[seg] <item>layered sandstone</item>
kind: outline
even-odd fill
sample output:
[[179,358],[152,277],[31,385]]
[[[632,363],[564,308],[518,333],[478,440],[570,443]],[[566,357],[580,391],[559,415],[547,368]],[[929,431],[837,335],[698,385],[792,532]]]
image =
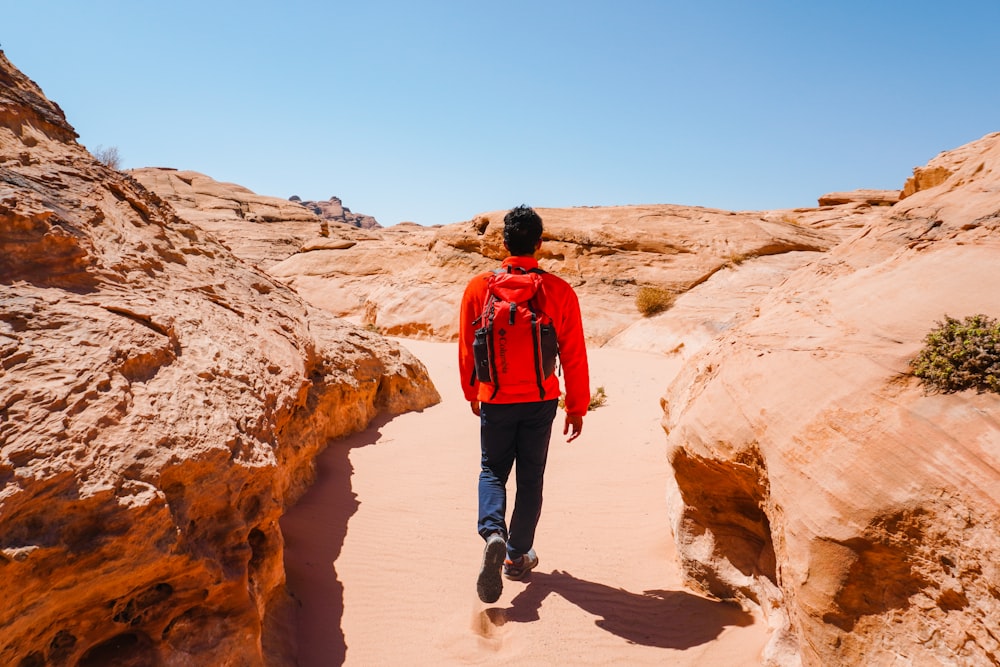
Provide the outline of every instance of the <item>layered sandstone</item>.
[[1000,294],[993,288],[1000,249],[1000,133],[940,156],[916,173],[919,189],[891,208],[883,208],[859,233],[791,275],[760,302],[757,311],[707,345],[687,365],[664,397],[664,421],[675,482],[670,498],[676,540],[692,585],[715,595],[760,605],[776,631],[767,655],[774,663],[891,665],[992,664],[1000,653],[1000,643],[993,628],[1000,613],[1000,546],[994,529],[1000,520],[1000,397],[992,394],[928,392],[907,373],[926,333],[945,315],[1000,314]]
[[214,235],[238,256],[264,268],[273,265],[297,251],[306,240],[328,235],[327,222],[295,202],[259,195],[239,185],[217,181],[201,173],[167,168],[139,168],[127,172],[136,180],[164,200],[185,220]]
[[[751,309],[760,297],[789,274],[865,226],[869,217],[878,214],[864,198],[842,205],[770,212],[737,212],[669,205],[540,209],[546,223],[545,239],[539,258],[542,267],[568,279],[581,295],[588,339],[595,344],[688,355]],[[288,202],[258,195],[246,199],[248,191],[201,175],[184,177],[200,185],[190,196],[179,197],[179,172],[142,169],[131,172],[145,184],[172,203],[182,216],[207,228],[243,258],[264,268],[322,309],[392,335],[452,340],[457,334],[456,308],[464,285],[476,272],[493,269],[505,253],[502,243],[502,211],[481,214],[473,220],[432,228],[406,223],[383,229],[357,229],[347,225],[318,226],[274,219],[264,226],[232,214],[205,219],[217,201],[237,201],[224,209],[253,211],[260,201],[278,209]],[[659,287],[678,296],[669,314],[647,319],[635,306],[636,296],[642,287]]]
[[822,195],[818,200],[819,206],[833,206],[854,203],[862,203],[874,206],[891,206],[899,201],[902,193],[898,190],[873,190],[864,189],[845,192],[835,192]]
[[[796,257],[798,263],[833,246],[859,222],[848,215],[834,217],[816,210],[740,213],[693,207],[654,205],[568,209],[539,209],[546,226],[539,262],[542,268],[566,278],[580,294],[587,337],[593,344],[604,344],[644,321],[634,302],[639,289],[652,285],[681,295],[724,269],[745,263],[772,262],[775,257]],[[355,317],[389,334],[453,340],[457,333],[456,313],[463,287],[476,272],[494,269],[505,255],[502,241],[503,211],[482,214],[473,220],[434,228],[404,224],[343,239],[306,244],[302,251],[269,268],[270,273],[288,283],[315,305],[339,315]]]
[[[711,338],[786,276],[867,224],[873,213],[871,202],[863,197],[838,206],[766,212],[735,212],[697,207],[665,205],[539,209],[546,225],[539,265],[569,280],[580,293],[588,340],[595,344],[668,352],[684,343],[685,355],[696,349],[696,342]],[[316,307],[391,335],[448,340],[457,337],[457,305],[466,282],[478,272],[495,268],[505,254],[502,241],[503,211],[485,213],[472,220],[431,228],[407,222],[387,228],[360,229],[346,224],[326,224],[317,217],[297,218],[286,200],[263,196],[200,174],[162,169],[136,169],[131,174],[174,206],[180,216],[211,232],[237,254],[291,286]],[[663,318],[646,319],[634,304],[642,287],[662,288],[679,297],[668,327]],[[728,289],[693,290],[719,274],[712,287],[732,281]],[[701,310],[713,310],[717,319],[705,324]]]
[[[313,457],[333,438],[363,427],[376,413],[422,408],[438,399],[421,363],[396,345],[309,307],[289,288],[233,254],[204,229],[178,217],[170,206],[126,175],[99,164],[79,144],[59,108],[0,54],[0,591],[0,663],[7,665],[255,665],[292,663],[294,652],[279,629],[286,603],[279,516],[310,480]],[[222,196],[216,219],[266,226],[268,213],[253,220]],[[180,193],[199,188],[196,175],[165,171],[160,176]],[[320,228],[314,216],[289,202],[296,223]]]

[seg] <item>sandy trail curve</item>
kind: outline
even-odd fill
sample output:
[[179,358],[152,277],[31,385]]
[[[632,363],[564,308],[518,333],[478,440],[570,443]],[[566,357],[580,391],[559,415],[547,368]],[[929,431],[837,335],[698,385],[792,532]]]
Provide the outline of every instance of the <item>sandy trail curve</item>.
[[478,467],[478,425],[458,387],[455,344],[400,341],[426,364],[443,400],[438,406],[375,423],[365,431],[331,445],[319,459],[317,482],[283,520],[289,588],[298,603],[299,666],[310,667],[337,665],[454,665],[507,664],[546,665],[758,665],[767,634],[762,621],[736,607],[699,597],[683,589],[666,514],[665,487],[668,473],[658,400],[678,366],[662,355],[606,349],[590,349],[592,390],[604,386],[608,403],[586,416],[583,435],[570,445],[561,437],[562,413],[557,417],[546,476],[545,503],[535,545],[541,564],[526,582],[506,582],[501,600],[491,606],[478,601],[474,586],[484,543],[475,532]]

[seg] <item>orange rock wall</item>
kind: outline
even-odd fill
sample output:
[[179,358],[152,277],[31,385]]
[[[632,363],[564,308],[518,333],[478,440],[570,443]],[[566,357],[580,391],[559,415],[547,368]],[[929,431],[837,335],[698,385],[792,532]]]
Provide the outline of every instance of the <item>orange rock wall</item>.
[[421,363],[384,339],[310,308],[288,288],[235,256],[208,233],[176,216],[172,208],[126,175],[101,166],[77,143],[60,110],[0,54],[0,591],[0,665],[213,664],[292,664],[294,657],[280,635],[285,595],[279,515],[311,479],[312,459],[330,439],[364,427],[375,414],[421,408],[438,399]]
[[992,135],[937,159],[953,176],[887,210],[864,229],[770,291],[755,313],[694,356],[666,393],[664,422],[675,479],[670,497],[676,539],[692,585],[720,597],[737,598],[760,607],[776,630],[767,657],[774,664],[991,664],[1000,649],[991,627],[1000,613],[996,586],[1000,548],[994,532],[1000,516],[1000,395],[928,393],[908,372],[908,362],[922,346],[924,335],[945,315],[1000,314],[1000,295],[993,287],[1000,248],[1000,135]]

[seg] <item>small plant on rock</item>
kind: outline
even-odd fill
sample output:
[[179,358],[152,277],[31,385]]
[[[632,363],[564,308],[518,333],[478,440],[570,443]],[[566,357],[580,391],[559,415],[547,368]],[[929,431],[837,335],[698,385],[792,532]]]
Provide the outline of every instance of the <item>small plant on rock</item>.
[[106,148],[102,146],[98,146],[92,153],[97,160],[109,168],[117,170],[121,168],[122,161],[119,150],[116,146],[111,146]]
[[925,346],[910,363],[913,374],[931,387],[945,393],[950,393],[968,389],[1000,393],[1000,323],[982,313],[960,320],[947,316],[925,338]]
[[734,252],[728,256],[726,265],[734,268],[749,260],[757,257],[756,253],[751,252],[741,253],[736,253]]
[[672,292],[661,288],[648,286],[639,287],[636,297],[636,305],[638,309],[644,316],[648,317],[667,310],[673,305],[676,297]]

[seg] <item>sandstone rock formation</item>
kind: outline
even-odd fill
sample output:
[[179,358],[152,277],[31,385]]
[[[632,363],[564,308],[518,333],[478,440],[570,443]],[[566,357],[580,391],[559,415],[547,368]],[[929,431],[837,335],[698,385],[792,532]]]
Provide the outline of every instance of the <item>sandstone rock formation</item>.
[[294,195],[289,201],[296,202],[308,209],[322,219],[327,221],[365,229],[376,229],[382,227],[373,216],[355,213],[343,205],[342,201],[339,197],[333,196],[327,201],[318,201],[304,200]]
[[863,203],[875,206],[891,206],[899,201],[902,193],[898,190],[856,190],[854,191],[829,193],[820,197],[818,201],[820,206],[833,206],[854,203]]
[[[644,321],[634,304],[636,293],[643,286],[656,286],[681,294],[709,279],[714,273],[749,260],[770,262],[770,258],[795,255],[800,262],[835,245],[858,221],[847,215],[830,216],[814,210],[761,213],[737,213],[701,208],[663,205],[567,209],[538,209],[547,225],[539,264],[571,281],[580,295],[589,341],[602,345]],[[495,268],[505,252],[502,245],[502,211],[484,214],[471,221],[432,228],[404,224],[350,238],[351,244],[307,244],[302,251],[269,268],[270,273],[288,283],[313,304],[337,314],[357,318],[389,334],[450,339],[457,335],[456,309],[465,283],[477,272]]]
[[141,168],[128,171],[130,175],[169,204],[184,219],[211,233],[226,244],[235,254],[265,269],[299,250],[304,241],[328,235],[327,225],[321,218],[296,203],[274,197],[262,196],[236,184],[219,182],[203,174],[167,168]]
[[[539,264],[571,281],[580,293],[588,338],[592,343],[666,352],[685,342],[685,355],[697,349],[690,337],[711,339],[771,286],[863,226],[873,213],[870,202],[862,198],[841,206],[764,212],[732,212],[696,207],[665,205],[556,209],[540,209],[547,227]],[[502,243],[502,211],[486,213],[473,220],[432,228],[406,223],[382,229],[362,229],[340,224],[323,225],[317,217],[296,218],[287,201],[258,195],[238,186],[217,182],[201,174],[160,169],[136,169],[130,173],[172,205],[180,216],[208,230],[240,256],[282,280],[317,307],[392,335],[452,340],[457,334],[456,312],[464,284],[477,272],[494,268],[505,253]],[[678,306],[669,319],[679,326],[664,326],[664,318],[645,319],[635,306],[636,293],[644,286],[657,286],[679,295]],[[720,273],[746,285],[716,289],[707,302],[691,290]],[[720,320],[705,322],[702,308],[712,309]],[[711,281],[713,288],[729,278]]]
[[[181,656],[188,651],[256,660],[232,633],[258,626],[277,600],[275,512],[308,473],[306,461],[326,435],[352,427],[413,380],[396,410],[428,400],[419,367],[379,339],[316,313],[281,285],[291,285],[315,307],[399,335],[453,339],[458,298],[467,279],[501,259],[502,211],[434,229],[405,224],[379,230],[327,224],[309,211],[192,173],[136,169],[134,176],[170,202],[185,221],[123,177],[86,161],[60,111],[14,72],[3,69],[2,161],[0,277],[2,386],[0,491],[0,579],[20,583],[0,621],[16,630],[0,657],[28,665],[129,651]],[[936,157],[896,192],[830,193],[816,209],[741,213],[669,205],[541,210],[547,225],[541,263],[578,287],[590,342],[676,355],[687,362],[663,399],[668,455],[674,471],[667,507],[691,587],[760,609],[775,631],[766,660],[779,665],[996,664],[1000,659],[1000,541],[1000,398],[992,394],[930,394],[908,375],[908,364],[928,330],[945,315],[1000,314],[995,278],[1000,238],[1000,137],[998,133]],[[677,295],[673,308],[652,318],[640,317],[633,300],[641,286],[664,287]],[[368,387],[360,413],[324,420],[325,406]],[[24,620],[49,567],[58,595]],[[77,581],[65,561],[91,568],[102,582]],[[38,506],[36,499],[58,506],[52,513],[13,510]],[[215,239],[270,276],[234,260]],[[363,362],[356,375],[343,371],[351,357]],[[238,499],[213,504],[204,492]],[[94,613],[77,619],[81,599]]]
[[[406,223],[383,229],[361,229],[346,225],[323,225],[318,217],[288,209],[290,202],[256,194],[238,186],[217,182],[202,174],[161,169],[136,169],[129,173],[174,206],[180,216],[208,230],[239,255],[292,286],[311,303],[331,313],[356,320],[391,335],[451,339],[457,335],[456,311],[463,286],[474,273],[494,268],[505,253],[502,244],[502,211],[486,213],[473,220],[432,228]],[[695,207],[664,205],[561,209],[541,209],[546,227],[540,265],[571,280],[579,291],[586,317],[588,338],[594,343],[663,350],[656,333],[647,336],[648,322],[634,306],[636,293],[642,286],[657,286],[682,295],[720,271],[753,266],[767,285],[780,279],[865,224],[871,212],[868,202],[858,200],[844,206],[764,212],[732,212]]]
[[994,288],[1000,247],[1000,133],[942,155],[917,172],[909,196],[891,208],[874,208],[863,229],[772,288],[752,313],[695,354],[666,394],[664,422],[675,479],[671,505],[676,540],[693,587],[760,606],[776,630],[768,655],[775,664],[847,664],[886,665],[995,664],[1000,656],[1000,638],[995,629],[1000,612],[1000,544],[995,533],[1000,517],[1000,396],[972,393],[930,394],[907,373],[926,333],[945,315],[1000,314],[1000,293]]
[[[102,166],[79,145],[61,110],[0,54],[0,591],[0,664],[24,667],[47,665],[263,665],[293,663],[280,628],[286,603],[279,515],[310,479],[312,458],[333,438],[363,427],[380,410],[396,412],[424,407],[438,399],[421,363],[398,346],[311,308],[288,288],[234,255],[204,230],[178,217],[170,206],[127,175]],[[240,205],[219,197],[220,212],[201,221],[266,226],[266,212],[252,222]],[[181,197],[199,188],[197,175],[165,171],[160,175]],[[296,205],[287,203],[301,218],[284,218],[319,229],[317,219]]]

